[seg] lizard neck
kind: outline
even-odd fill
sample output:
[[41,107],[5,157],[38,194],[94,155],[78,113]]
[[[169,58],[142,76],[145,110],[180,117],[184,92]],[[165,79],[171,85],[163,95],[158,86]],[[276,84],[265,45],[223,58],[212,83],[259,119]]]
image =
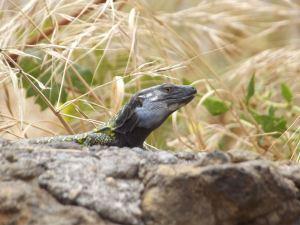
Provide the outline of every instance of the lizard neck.
[[116,145],[120,147],[126,146],[127,147],[139,147],[143,148],[143,144],[145,140],[151,132],[150,130],[143,128],[136,127],[133,131],[124,133],[120,133],[116,132],[115,134],[117,142]]

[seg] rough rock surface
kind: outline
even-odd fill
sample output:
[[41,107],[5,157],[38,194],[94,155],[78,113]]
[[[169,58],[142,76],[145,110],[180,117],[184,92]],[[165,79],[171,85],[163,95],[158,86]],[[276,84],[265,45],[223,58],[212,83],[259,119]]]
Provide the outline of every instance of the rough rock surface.
[[287,163],[274,163],[266,160],[255,154],[244,151],[232,151],[228,153],[223,153],[218,151],[209,153],[190,153],[186,152],[174,153],[163,151],[146,151],[138,148],[92,147],[88,149],[77,145],[61,143],[46,146],[14,144],[0,139],[0,225],[21,224],[42,225],[82,225],[86,224],[97,225],[129,224],[136,225],[279,225],[295,225],[300,224],[300,202],[299,198],[300,178],[300,166]]

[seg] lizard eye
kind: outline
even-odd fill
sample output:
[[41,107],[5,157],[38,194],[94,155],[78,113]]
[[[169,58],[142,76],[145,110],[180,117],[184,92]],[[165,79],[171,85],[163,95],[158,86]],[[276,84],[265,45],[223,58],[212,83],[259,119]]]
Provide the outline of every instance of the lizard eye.
[[164,89],[166,93],[171,93],[173,89],[172,87],[165,87]]

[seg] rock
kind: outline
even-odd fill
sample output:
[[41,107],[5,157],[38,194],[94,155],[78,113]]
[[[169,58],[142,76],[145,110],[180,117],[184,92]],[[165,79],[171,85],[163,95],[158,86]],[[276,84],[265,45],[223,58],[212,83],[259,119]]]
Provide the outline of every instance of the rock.
[[300,203],[299,199],[300,175],[300,166],[289,163],[273,163],[253,153],[235,150],[228,153],[218,151],[206,153],[198,153],[184,152],[174,153],[163,151],[147,151],[137,148],[132,149],[100,146],[94,146],[89,149],[66,144],[46,145],[21,145],[2,141],[0,147],[0,225],[17,224],[42,224],[61,225],[65,224],[150,225],[235,225],[239,224],[256,225],[264,224],[285,225],[300,224]]
[[243,162],[246,161],[250,161],[254,160],[263,159],[259,154],[252,151],[245,150],[243,151],[235,149],[228,151],[228,155],[231,157],[231,161],[235,163]]
[[12,224],[53,225],[93,225],[97,224],[102,225],[112,225],[114,224],[103,220],[94,212],[81,207],[69,205],[63,205],[58,202],[50,195],[45,191],[41,189],[36,185],[25,182],[23,181],[18,180],[14,181],[0,181],[0,225],[8,224]]
[[230,158],[229,155],[224,153],[220,151],[213,151],[215,152],[203,153],[200,155],[198,155],[199,161],[198,159],[197,165],[204,167],[203,166],[215,165],[228,163],[230,162]]
[[11,142],[5,139],[0,138],[0,147],[2,147],[9,144]]
[[[148,172],[145,188],[147,190],[144,194],[143,203],[144,216],[148,224],[243,224],[285,224],[288,220],[291,224],[300,216],[300,203],[297,199],[298,190],[292,182],[277,174],[276,169],[266,163],[260,161],[244,162],[235,166],[231,164],[202,167],[191,165],[161,165],[151,171]],[[274,216],[282,215],[276,222],[272,220]]]

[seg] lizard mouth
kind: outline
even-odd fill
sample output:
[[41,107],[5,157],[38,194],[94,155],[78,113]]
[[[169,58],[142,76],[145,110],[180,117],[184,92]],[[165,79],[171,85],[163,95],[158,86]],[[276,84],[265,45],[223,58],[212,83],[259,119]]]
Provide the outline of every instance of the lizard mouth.
[[185,95],[185,96],[180,99],[180,103],[185,104],[189,103],[193,98],[194,100],[195,95],[197,94],[197,90],[195,88],[191,88],[189,91],[189,93]]
[[193,88],[189,88],[185,93],[182,93],[175,97],[175,95],[173,98],[169,98],[169,106],[174,105],[174,107],[178,109],[179,108],[187,104],[194,99],[195,96],[197,92],[197,90]]
[[196,94],[197,93],[191,93],[193,94],[187,95],[185,96],[180,98],[174,99],[169,103],[169,106],[172,110],[173,108],[173,111],[178,109],[183,106],[187,104],[194,99],[194,98]]
[[186,96],[181,99],[180,100],[181,105],[182,104],[186,104],[193,100],[196,94],[197,93],[193,93],[193,94]]

